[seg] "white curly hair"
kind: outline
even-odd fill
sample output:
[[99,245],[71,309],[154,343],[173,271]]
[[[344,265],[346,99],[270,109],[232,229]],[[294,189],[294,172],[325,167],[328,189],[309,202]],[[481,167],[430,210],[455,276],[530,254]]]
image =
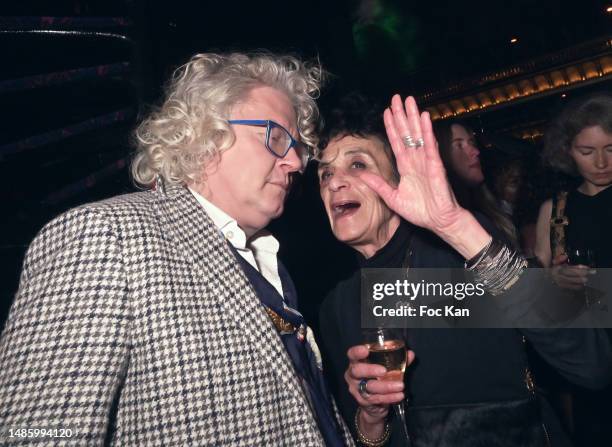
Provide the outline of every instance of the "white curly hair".
[[315,150],[318,143],[316,131],[319,114],[315,100],[318,96],[323,74],[319,62],[305,62],[295,57],[265,53],[246,54],[242,53],[219,54],[208,53],[194,55],[190,61],[175,71],[167,88],[164,103],[143,120],[135,132],[137,147],[131,169],[133,180],[142,187],[150,187],[159,176],[166,182],[189,184],[203,181],[204,167],[232,145],[235,139],[234,133],[227,121],[232,106],[246,97],[253,88],[260,86],[274,87],[288,95],[296,111],[298,129],[301,141]]

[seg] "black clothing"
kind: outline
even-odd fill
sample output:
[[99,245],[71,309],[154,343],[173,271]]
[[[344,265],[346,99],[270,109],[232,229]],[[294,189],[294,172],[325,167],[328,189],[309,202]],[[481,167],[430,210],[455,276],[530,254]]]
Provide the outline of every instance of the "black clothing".
[[595,257],[595,266],[601,268],[612,268],[612,226],[612,186],[593,196],[586,195],[574,189],[568,193],[566,208],[566,212],[569,222],[566,231],[566,241],[567,247],[593,249]]
[[[577,190],[573,190],[568,193],[566,209],[569,224],[566,228],[566,244],[568,248],[587,248],[594,251],[595,266],[599,268],[612,268],[612,228],[610,224],[612,220],[612,186],[593,196],[588,196]],[[574,391],[573,410],[575,426],[575,439],[578,446],[591,447],[608,446],[612,444],[612,385],[601,391],[594,391],[577,388]],[[608,328],[608,333],[612,338],[612,331]]]
[[[590,337],[581,338],[579,331],[522,331],[507,329],[408,329],[406,336],[407,346],[415,352],[416,360],[406,371],[406,393],[409,399],[408,418],[412,409],[441,405],[464,406],[469,404],[509,402],[528,398],[532,396],[525,383],[526,358],[523,334],[534,343],[539,352],[549,353],[548,357],[559,369],[565,369],[568,376],[582,377],[586,372],[576,370],[583,365],[584,348],[581,341],[590,342]],[[349,347],[362,343],[360,313],[360,274],[358,270],[353,276],[338,284],[325,300],[320,311],[320,334],[328,376],[345,420],[353,421],[356,404],[347,389],[343,376],[348,364],[346,352]],[[463,258],[431,233],[403,222],[386,246],[369,259],[359,258],[362,268],[401,268],[408,250],[408,266],[418,268],[463,267]],[[543,415],[547,430],[555,446],[570,445],[550,409],[544,402]],[[475,441],[477,426],[473,432],[465,431],[465,439]],[[496,446],[496,439],[487,439],[483,445]],[[597,343],[585,351],[598,351]],[[482,223],[491,232],[489,223]],[[557,358],[560,350],[563,358]]]

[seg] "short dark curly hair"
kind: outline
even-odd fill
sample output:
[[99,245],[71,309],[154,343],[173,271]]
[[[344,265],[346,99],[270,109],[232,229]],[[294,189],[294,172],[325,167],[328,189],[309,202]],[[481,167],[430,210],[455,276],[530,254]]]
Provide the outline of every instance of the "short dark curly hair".
[[574,160],[569,153],[573,140],[583,129],[594,126],[599,126],[607,133],[612,133],[612,94],[607,92],[601,92],[577,99],[566,105],[558,116],[551,124],[545,135],[542,156],[543,164],[555,170],[574,176],[579,176]]
[[386,135],[383,120],[383,107],[372,99],[358,92],[351,92],[339,100],[329,112],[323,112],[323,125],[319,135],[319,149],[322,153],[332,140],[348,136],[363,138],[375,137],[381,141],[385,152],[391,164],[393,180],[396,184],[399,180],[396,160]]

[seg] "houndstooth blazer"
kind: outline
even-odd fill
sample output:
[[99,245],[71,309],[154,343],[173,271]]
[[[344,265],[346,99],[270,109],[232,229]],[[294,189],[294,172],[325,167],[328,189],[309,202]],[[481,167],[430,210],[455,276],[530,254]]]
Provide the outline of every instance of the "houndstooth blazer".
[[[49,222],[32,243],[26,255],[19,288],[0,342],[0,443],[18,444],[19,438],[7,439],[9,428],[53,428],[73,430],[73,438],[46,438],[45,445],[95,445],[156,446],[167,445],[250,446],[263,445],[312,446],[325,444],[283,344],[221,234],[189,191],[179,185],[160,191],[137,192],[76,208]],[[354,444],[345,425],[341,422],[347,446]]]

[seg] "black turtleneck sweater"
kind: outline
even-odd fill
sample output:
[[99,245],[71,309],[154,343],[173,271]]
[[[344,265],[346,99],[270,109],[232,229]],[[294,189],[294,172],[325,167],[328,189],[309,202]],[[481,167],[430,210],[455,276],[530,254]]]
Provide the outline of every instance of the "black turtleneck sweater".
[[[522,331],[507,329],[409,329],[406,336],[407,347],[415,352],[415,362],[407,368],[405,382],[411,409],[428,406],[453,405],[508,401],[526,398],[530,395],[525,383],[526,358],[523,335],[529,338],[539,352],[550,352],[549,358],[555,359],[555,352],[563,351],[563,357],[556,360],[558,369],[578,369],[583,362],[584,350],[597,352],[597,346],[580,346],[589,337],[573,339],[580,331]],[[352,426],[357,404],[349,393],[343,376],[348,364],[346,353],[349,347],[362,343],[360,309],[360,273],[358,269],[352,276],[341,282],[328,294],[320,309],[320,337],[327,376],[345,420]],[[404,222],[385,246],[368,259],[359,255],[360,268],[399,268],[408,265],[414,268],[463,267],[463,258],[445,243],[430,233]],[[558,424],[547,409],[545,415],[551,434],[556,440],[552,446],[569,445]],[[565,371],[571,375],[580,376],[584,371]],[[567,343],[575,345],[575,349],[568,354]],[[489,225],[483,224],[490,232],[495,233]],[[577,359],[574,363],[571,357],[573,351]]]
[[[464,403],[516,398],[527,394],[524,382],[524,365],[522,339],[518,331],[498,330],[487,330],[487,336],[483,338],[483,331],[474,329],[420,329],[407,331],[407,346],[416,353],[416,362],[408,368],[406,374],[409,397],[413,405],[428,405],[448,403]],[[362,343],[360,313],[360,276],[358,270],[353,276],[338,284],[321,306],[320,319],[322,344],[327,355],[326,367],[335,371],[332,382],[336,389],[345,388],[342,376],[347,366],[346,352],[349,347]],[[368,260],[359,255],[360,268],[401,268],[407,258],[411,267],[433,268],[438,267],[463,267],[463,261],[457,253],[448,249],[442,241],[404,222],[385,246]],[[489,363],[489,359],[497,357],[501,349],[508,355],[508,361]]]

